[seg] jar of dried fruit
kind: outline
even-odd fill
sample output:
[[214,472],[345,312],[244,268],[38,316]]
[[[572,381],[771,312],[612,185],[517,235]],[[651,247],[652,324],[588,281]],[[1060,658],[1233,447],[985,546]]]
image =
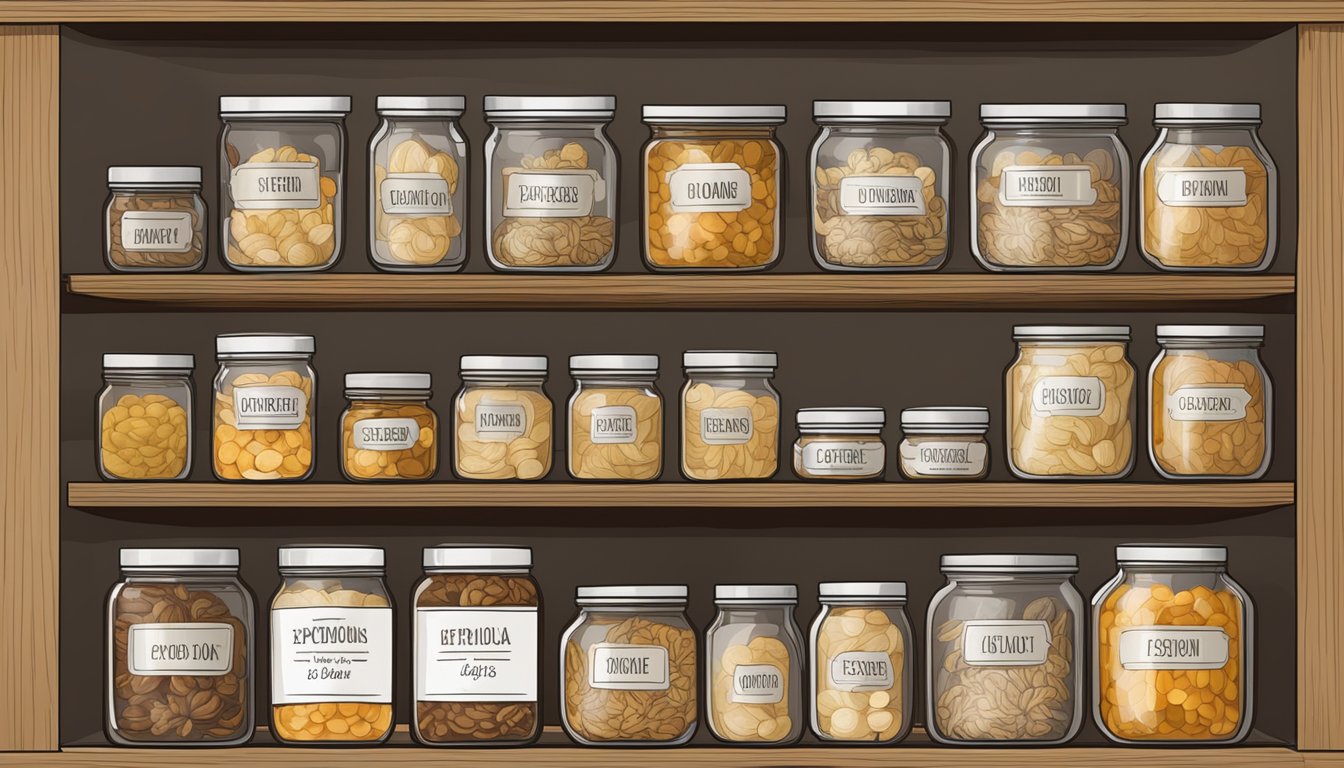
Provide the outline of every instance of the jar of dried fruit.
[[398,480],[412,481],[432,479],[437,469],[439,429],[436,415],[429,405],[431,394],[431,376],[427,373],[352,373],[345,376],[345,394],[350,404],[342,415],[342,472],[348,480],[359,481]]
[[706,686],[709,693],[706,713],[711,733],[724,742],[780,746],[795,743],[803,734],[805,713],[803,695],[804,642],[793,616],[797,603],[797,588],[793,585],[717,585],[714,592],[719,614],[706,632]]
[[550,472],[553,455],[553,406],[544,388],[548,370],[548,359],[544,356],[502,355],[468,355],[460,358],[460,374],[463,382],[454,402],[454,470],[458,478],[476,480],[541,480]]
[[103,388],[98,397],[97,409],[100,439],[98,466],[101,475],[108,480],[181,480],[190,474],[192,462],[192,417],[194,356],[167,354],[105,354],[103,358]]
[[584,480],[648,481],[657,479],[662,472],[663,400],[656,384],[659,362],[658,355],[578,355],[570,357],[570,372],[575,381],[575,390],[569,401],[568,470],[574,478]]
[[171,272],[194,271],[204,266],[206,255],[206,207],[201,195],[201,168],[194,166],[114,166],[108,168],[107,178],[110,195],[105,208],[104,234],[105,256],[108,266],[115,271],[136,272]]
[[212,467],[217,480],[306,480],[313,468],[313,422],[316,408],[315,375],[311,362],[315,349],[314,337],[305,335],[223,334],[217,337],[218,370],[214,383]]
[[682,390],[682,420],[681,441],[682,473],[687,479],[701,481],[770,479],[778,469],[779,447],[780,397],[772,382],[778,362],[776,353],[760,351],[708,351],[690,350],[683,354],[686,381]]

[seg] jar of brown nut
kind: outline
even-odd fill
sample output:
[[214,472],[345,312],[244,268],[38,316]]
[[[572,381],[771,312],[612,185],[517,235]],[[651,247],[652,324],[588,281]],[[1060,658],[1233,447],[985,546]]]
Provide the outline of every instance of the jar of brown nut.
[[531,574],[532,550],[522,547],[444,547],[424,548],[423,559],[425,575],[414,589],[413,674],[416,710],[411,732],[416,740],[427,745],[517,745],[535,742],[541,730],[539,707],[541,604],[539,586]]
[[110,195],[105,208],[104,236],[105,256],[108,266],[115,271],[145,271],[168,272],[195,271],[205,264],[206,209],[201,193],[201,168],[193,166],[155,166],[141,167],[115,166],[108,169],[107,178]]
[[120,554],[121,580],[113,586],[108,599],[108,676],[105,728],[108,738],[117,744],[143,746],[238,745],[250,740],[254,729],[253,663],[255,610],[252,594],[238,577],[239,554],[237,549],[123,549]]

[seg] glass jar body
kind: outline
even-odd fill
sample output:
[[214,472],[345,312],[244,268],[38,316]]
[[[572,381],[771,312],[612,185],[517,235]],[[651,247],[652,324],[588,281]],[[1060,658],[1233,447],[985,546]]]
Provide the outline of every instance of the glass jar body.
[[346,479],[358,482],[429,480],[437,472],[439,429],[435,412],[430,408],[427,395],[419,397],[365,394],[351,399],[341,417],[342,431],[342,471]]
[[584,480],[651,481],[661,476],[663,464],[663,400],[652,376],[590,376],[575,374],[576,388],[569,402],[568,471],[573,478]]
[[189,476],[192,464],[192,422],[193,390],[189,372],[144,371],[138,373],[123,371],[106,371],[104,375],[104,386],[98,397],[97,406],[100,440],[97,463],[101,477],[110,480],[181,480]]
[[315,378],[310,355],[265,357],[257,356],[221,358],[214,383],[213,434],[213,472],[219,480],[294,481],[306,479],[312,474],[314,447],[312,427],[316,409]]
[[733,480],[760,480],[772,478],[778,469],[779,447],[780,395],[773,387],[771,374],[731,373],[689,370],[682,392],[682,428],[681,443],[682,473],[687,479],[698,481]]
[[793,471],[799,478],[811,480],[857,481],[882,479],[886,464],[886,447],[880,433],[858,434],[843,431],[831,432],[809,432],[800,435],[793,448]]
[[949,480],[954,481],[981,480],[989,474],[989,446],[984,434],[941,433],[930,431],[917,434],[907,432],[899,447],[899,467],[902,475],[906,480],[929,481]]
[[189,272],[201,269],[205,265],[207,213],[200,186],[130,188],[121,186],[111,189],[104,211],[104,256],[109,269],[120,272]]
[[810,727],[820,740],[879,745],[897,743],[907,736],[913,723],[915,650],[911,625],[903,602],[855,600],[824,602],[811,628],[810,657]]
[[720,605],[718,615],[706,633],[706,655],[707,717],[711,733],[719,740],[732,743],[782,746],[794,743],[801,737],[805,724],[805,711],[803,702],[804,642],[793,617],[794,605],[744,604]]
[[544,389],[542,378],[512,377],[474,377],[466,378],[455,399],[454,471],[459,478],[477,480],[541,480],[551,470],[553,451],[553,406]]
[[1163,348],[1149,370],[1150,415],[1148,435],[1149,456],[1158,472],[1168,479],[1258,479],[1266,473],[1271,460],[1273,427],[1272,383],[1254,344],[1181,344],[1162,341]]
[[467,145],[456,118],[437,116],[406,116],[384,115],[369,145],[369,250],[374,267],[387,271],[419,272],[424,271],[447,272],[460,270],[466,261],[467,181]]

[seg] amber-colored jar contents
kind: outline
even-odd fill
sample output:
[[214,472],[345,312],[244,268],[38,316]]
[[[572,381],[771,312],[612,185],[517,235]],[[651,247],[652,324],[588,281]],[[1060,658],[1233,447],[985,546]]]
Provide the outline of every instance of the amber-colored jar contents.
[[437,469],[439,432],[436,414],[429,406],[431,378],[428,373],[366,373],[346,375],[346,395],[350,403],[342,417],[342,470],[347,479],[358,481],[394,480],[424,480],[433,477]]

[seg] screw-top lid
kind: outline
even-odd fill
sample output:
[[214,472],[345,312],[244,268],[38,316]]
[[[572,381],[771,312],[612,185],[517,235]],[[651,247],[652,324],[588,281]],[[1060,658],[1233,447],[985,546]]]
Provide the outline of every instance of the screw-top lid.
[[690,350],[683,353],[683,367],[687,369],[755,370],[771,372],[777,367],[778,357],[776,353],[765,351],[722,351]]
[[471,373],[505,373],[546,374],[548,370],[548,358],[544,356],[504,355],[465,355],[460,360],[460,372],[464,374]]
[[813,101],[813,116],[818,122],[837,121],[855,121],[872,122],[913,120],[918,121],[946,121],[951,115],[951,101],[819,101]]
[[1131,328],[1127,326],[1047,326],[1023,325],[1013,327],[1013,339],[1018,340],[1034,340],[1038,341],[1061,340],[1113,341],[1129,341],[1131,336]]
[[1072,573],[1078,571],[1078,559],[1076,555],[1045,554],[971,554],[967,555],[943,555],[939,566],[944,573],[1003,572],[1046,573]]
[[376,100],[376,109],[379,114],[393,115],[459,117],[465,109],[465,98],[461,96],[378,96]]
[[613,116],[616,104],[615,96],[485,96],[484,101],[484,111],[487,119],[504,118],[561,118],[566,117],[589,118],[609,118]]
[[107,171],[107,182],[110,188],[124,187],[128,188],[147,187],[199,187],[202,183],[202,172],[200,166],[110,166]]
[[896,599],[903,600],[907,595],[907,582],[824,582],[819,584],[819,597],[824,601],[828,599],[857,599],[861,598],[884,599]]
[[107,370],[131,369],[193,370],[194,366],[194,356],[189,354],[103,354],[103,368]]
[[282,115],[286,114],[305,115],[323,114],[342,115],[349,113],[352,99],[348,96],[220,96],[220,115]]
[[292,567],[296,568],[313,567],[336,568],[383,568],[385,558],[384,549],[376,547],[354,546],[281,546],[278,551],[278,564],[280,568]]
[[971,406],[948,406],[944,407],[917,407],[901,410],[901,429],[906,432],[922,432],[983,433],[988,430],[990,416],[988,408]]
[[797,589],[796,585],[780,584],[754,584],[752,585],[716,585],[715,590],[715,602],[731,601],[754,602],[778,602],[785,603],[797,601]]
[[431,375],[427,373],[347,373],[345,377],[345,389],[352,390],[426,390],[431,388]]
[[1188,123],[1259,123],[1261,119],[1261,106],[1255,103],[1157,103],[1154,110],[1154,123],[1160,125],[1167,123],[1183,124]]
[[1156,336],[1159,341],[1165,341],[1181,339],[1200,340],[1233,340],[1262,341],[1264,337],[1264,325],[1157,325]]
[[255,334],[243,333],[241,334],[222,334],[217,336],[216,351],[218,355],[258,355],[281,354],[313,354],[315,350],[315,340],[313,336],[306,335]]
[[1227,562],[1227,548],[1222,546],[1149,544],[1125,544],[1116,547],[1116,558],[1119,563],[1145,562],[1183,564],[1222,564]]
[[782,124],[786,119],[786,107],[782,105],[645,105],[642,112],[643,122],[653,124],[708,124],[731,123],[754,124]]
[[878,407],[839,407],[837,408],[808,408],[798,409],[796,413],[796,422],[799,430],[804,433],[823,431],[838,432],[877,433],[885,426],[885,409]]
[[428,568],[467,568],[471,567],[494,568],[530,568],[532,564],[532,549],[527,547],[440,546],[423,548],[423,567]]
[[120,565],[124,568],[237,568],[239,564],[239,550],[235,548],[128,548],[120,550]]
[[985,124],[1026,123],[1061,124],[1068,123],[1091,123],[1120,125],[1126,122],[1126,105],[1114,103],[1072,104],[1055,103],[1043,104],[1014,104],[993,103],[980,105],[981,122]]
[[675,605],[686,603],[688,595],[688,587],[684,585],[623,585],[621,586],[581,586],[576,589],[576,603],[580,605],[657,604]]
[[640,374],[657,375],[660,361],[658,355],[630,354],[584,354],[569,357],[570,372],[574,375],[619,374]]

